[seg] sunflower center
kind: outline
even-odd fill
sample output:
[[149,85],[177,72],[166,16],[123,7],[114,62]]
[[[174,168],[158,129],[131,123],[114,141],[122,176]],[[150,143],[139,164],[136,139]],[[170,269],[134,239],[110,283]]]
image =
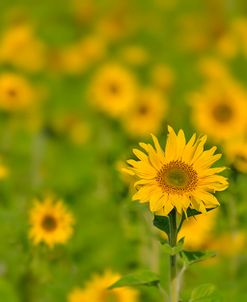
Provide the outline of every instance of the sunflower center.
[[219,122],[224,123],[228,122],[233,116],[233,111],[231,107],[227,104],[223,103],[222,104],[218,104],[218,105],[214,107],[213,111],[213,115],[215,119]]
[[18,94],[17,93],[15,89],[14,88],[10,88],[10,90],[9,88],[7,92],[9,96],[13,98],[14,97]]
[[43,219],[42,221],[42,225],[43,229],[44,229],[49,232],[54,231],[56,229],[57,225],[56,219],[52,216],[51,215],[46,215]]
[[141,105],[138,109],[138,113],[141,115],[146,115],[147,114],[149,110],[147,106],[145,105]]
[[197,173],[193,168],[192,165],[189,165],[181,161],[177,160],[164,165],[159,171],[156,177],[156,180],[163,191],[172,194],[182,194],[186,192],[191,192],[196,188],[198,180]]
[[119,93],[119,87],[116,83],[112,83],[109,85],[109,89],[110,93],[115,95],[115,94]]

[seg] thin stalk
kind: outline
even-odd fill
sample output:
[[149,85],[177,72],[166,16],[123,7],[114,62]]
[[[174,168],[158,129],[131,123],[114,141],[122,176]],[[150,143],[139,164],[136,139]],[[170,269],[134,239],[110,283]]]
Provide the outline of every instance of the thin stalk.
[[[177,256],[175,255],[171,255],[170,258],[170,301],[173,302],[178,302],[178,287],[177,268]],[[177,226],[176,215],[176,211],[177,210],[173,209],[169,216],[170,227],[169,242],[170,246],[172,247],[176,246],[177,242]]]

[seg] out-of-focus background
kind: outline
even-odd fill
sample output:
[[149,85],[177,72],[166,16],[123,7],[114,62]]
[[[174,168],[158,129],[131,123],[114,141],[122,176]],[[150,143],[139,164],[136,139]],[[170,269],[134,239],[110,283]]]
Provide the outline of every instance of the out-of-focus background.
[[[247,2],[243,0],[186,0],[127,0],[123,1],[103,0],[15,0],[0,0],[0,233],[0,300],[4,302],[108,302],[106,295],[97,301],[92,298],[83,298],[83,292],[94,275],[103,276],[105,271],[122,275],[141,269],[148,269],[161,274],[165,288],[168,274],[167,257],[156,238],[163,237],[152,228],[152,218],[145,206],[131,202],[132,179],[121,172],[126,160],[132,156],[131,151],[140,141],[151,142],[150,133],[157,135],[164,146],[168,123],[176,129],[183,128],[188,138],[195,132],[208,134],[208,147],[216,144],[223,155],[222,164],[230,167],[226,173],[230,180],[230,188],[218,197],[222,205],[215,213],[189,221],[183,230],[186,237],[187,248],[195,250],[206,249],[217,251],[217,258],[192,266],[185,275],[182,296],[187,300],[193,287],[205,283],[214,283],[223,301],[246,301],[247,264],[246,243],[247,211],[246,175],[247,169],[247,68]],[[58,244],[51,248],[43,242],[35,245],[30,235],[30,216],[35,198],[41,200],[52,195],[61,200],[75,218],[74,232],[64,244]],[[154,288],[142,287],[137,289],[139,297],[127,293],[125,300],[136,302],[161,302],[161,294]],[[75,293],[74,288],[80,288],[80,292]],[[116,302],[124,301],[114,297]]]

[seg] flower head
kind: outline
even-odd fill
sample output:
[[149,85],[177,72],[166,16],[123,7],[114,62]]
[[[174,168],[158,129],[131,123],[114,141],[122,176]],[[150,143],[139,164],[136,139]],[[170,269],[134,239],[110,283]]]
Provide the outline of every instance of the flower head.
[[0,108],[7,111],[12,111],[25,109],[33,103],[34,97],[34,92],[32,87],[28,81],[20,75],[12,73],[4,73],[0,75]]
[[163,120],[166,115],[167,107],[167,102],[160,91],[155,89],[149,88],[150,89],[145,89],[139,93],[138,99],[132,107],[123,117],[123,125],[127,132],[132,136],[145,136],[151,133],[156,133],[160,130],[161,126]]
[[124,170],[135,177],[139,180],[134,184],[137,189],[137,193],[133,196],[133,200],[138,200],[142,203],[149,202],[150,210],[157,214],[166,216],[175,208],[181,214],[189,208],[195,209],[201,212],[205,212],[207,208],[217,207],[219,203],[213,193],[224,190],[229,186],[226,178],[217,174],[225,169],[225,167],[212,168],[211,166],[221,157],[221,154],[214,154],[217,147],[212,147],[211,149],[204,151],[204,146],[207,138],[206,136],[196,139],[195,133],[187,143],[185,137],[184,132],[180,129],[177,135],[172,128],[168,127],[169,134],[167,140],[165,150],[162,149],[156,137],[153,137],[155,148],[151,144],[140,143],[140,145],[148,154],[136,149],[132,150],[139,160],[127,160],[131,168]]
[[46,198],[43,202],[37,201],[36,202],[30,213],[30,224],[31,226],[29,234],[30,238],[34,244],[38,244],[42,242],[46,243],[49,247],[53,247],[55,244],[62,243],[66,243],[71,236],[73,232],[73,228],[72,227],[74,223],[74,219],[72,215],[65,207],[62,201],[54,201],[50,198]]
[[111,290],[107,288],[114,283],[119,279],[120,279],[120,275],[110,272],[112,271],[107,271],[102,275],[96,275],[86,284],[85,288],[76,288],[69,294],[68,298],[68,302],[87,302],[91,301],[96,302],[126,302],[124,301],[133,302],[138,302],[138,293],[135,289],[124,287]]
[[92,102],[97,108],[113,117],[117,117],[121,115],[127,111],[131,107],[135,100],[136,96],[136,82],[134,77],[129,71],[122,67],[118,65],[114,64],[110,64],[102,67],[98,72],[93,80],[91,87],[91,93],[90,97]]
[[196,127],[203,132],[209,135],[209,137],[216,141],[224,141],[234,137],[243,135],[247,127],[247,97],[246,93],[242,88],[231,81],[226,80],[225,83],[221,83],[217,79],[217,85],[214,83],[210,83],[204,86],[201,92],[195,95],[192,99],[192,118]]

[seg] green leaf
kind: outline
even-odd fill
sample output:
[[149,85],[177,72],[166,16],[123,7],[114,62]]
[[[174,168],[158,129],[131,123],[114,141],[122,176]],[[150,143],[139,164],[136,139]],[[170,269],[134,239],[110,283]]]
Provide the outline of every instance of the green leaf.
[[181,256],[184,260],[186,264],[190,265],[194,263],[202,261],[216,256],[215,252],[208,251],[204,252],[200,251],[183,251],[179,254],[181,254]]
[[157,286],[159,283],[159,277],[157,274],[150,271],[142,271],[140,272],[134,273],[123,277],[108,288],[110,289],[122,287],[139,286],[143,285],[148,286]]
[[184,238],[185,237],[181,238],[178,242],[176,246],[172,247],[168,244],[169,243],[164,244],[164,250],[167,254],[172,255],[172,256],[177,254],[181,252],[183,249],[184,242]]
[[214,285],[210,284],[204,284],[198,287],[193,290],[189,302],[220,302],[221,300],[221,298],[219,294]]
[[164,231],[167,235],[168,237],[169,235],[169,220],[167,216],[160,216],[156,215],[154,216],[153,225],[160,230]]
[[9,302],[17,302],[20,300],[17,297],[17,295],[10,283],[9,283],[3,279],[0,279],[0,301]]
[[[195,209],[188,208],[186,212],[187,212],[187,217],[195,216],[201,214],[203,214]],[[217,208],[218,207],[213,207],[215,208],[209,208],[205,210],[208,212]]]

